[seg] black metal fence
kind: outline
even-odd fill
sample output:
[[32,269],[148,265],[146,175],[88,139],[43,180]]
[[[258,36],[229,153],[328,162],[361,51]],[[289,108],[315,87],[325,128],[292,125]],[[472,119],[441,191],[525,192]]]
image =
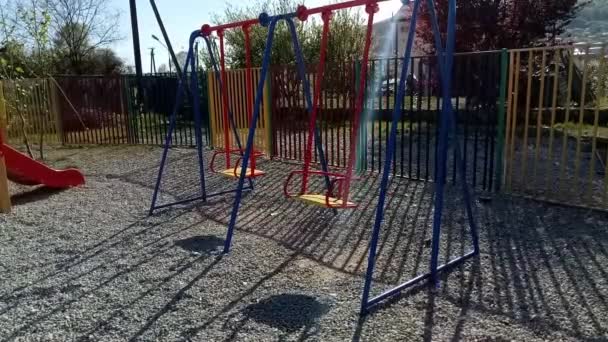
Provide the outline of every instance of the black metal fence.
[[[160,145],[164,144],[169,126],[169,119],[176,101],[176,94],[178,79],[175,74],[165,74],[163,75],[146,75],[142,77],[142,93],[139,97],[137,79],[135,75],[115,76],[66,76],[56,77],[59,87],[57,99],[57,109],[62,130],[63,142],[67,144],[141,144]],[[192,94],[188,91],[179,107],[176,128],[171,138],[174,146],[193,146],[195,143],[192,104]],[[200,97],[203,116],[203,132],[205,141],[209,141],[209,123],[207,107],[207,82],[205,73],[199,73]]]
[[[136,76],[130,75],[113,77],[59,77],[58,81],[66,95],[59,105],[65,144],[163,144],[169,128],[169,118],[175,104],[177,75],[147,75],[142,78],[142,93],[140,97]],[[459,143],[462,147],[469,182],[478,189],[491,190],[495,181],[497,131],[501,52],[456,54],[453,69],[452,100],[457,119],[457,134],[451,137],[451,144]],[[428,181],[435,181],[438,126],[442,103],[437,65],[435,56],[412,57],[407,78],[407,91],[403,99],[392,173],[399,176]],[[381,170],[386,156],[388,138],[403,59],[393,58],[369,61],[362,122],[356,142],[356,167],[359,172]],[[321,92],[318,126],[329,165],[344,168],[348,163],[357,85],[362,68],[357,61],[328,65]],[[307,137],[308,120],[302,83],[293,67],[283,66],[271,69],[272,122],[273,158],[303,161]],[[195,144],[192,104],[192,96],[189,92],[179,107],[176,128],[171,138],[174,146],[191,146]],[[199,73],[200,93],[196,94],[202,101],[204,137],[208,144],[211,138],[206,73]],[[306,78],[313,87],[316,83],[316,65],[309,65]],[[449,180],[456,181],[456,165],[453,153],[448,160],[450,171]]]
[[[500,74],[500,52],[460,54],[455,57],[452,100],[457,119],[458,134],[452,137],[451,144],[460,143],[462,148],[469,182],[478,189],[490,190],[494,182],[495,156],[498,116],[497,104],[499,96]],[[413,57],[406,82],[408,86],[400,111],[402,116],[399,123],[397,144],[393,166],[393,174],[409,178],[431,181],[435,179],[438,126],[442,103],[437,65],[435,56]],[[386,156],[388,138],[403,59],[370,60],[365,97],[365,107],[356,147],[357,153],[356,165],[359,172],[381,170]],[[340,167],[347,165],[354,107],[356,83],[360,76],[360,67],[356,62],[330,66],[327,73],[329,77],[323,83],[318,125],[329,164]],[[302,87],[293,68],[282,68],[273,70],[272,80],[274,144],[276,158],[302,160],[307,136],[307,118]],[[450,179],[456,182],[456,166],[453,153],[449,159]],[[310,85],[315,84],[314,65],[308,69]]]

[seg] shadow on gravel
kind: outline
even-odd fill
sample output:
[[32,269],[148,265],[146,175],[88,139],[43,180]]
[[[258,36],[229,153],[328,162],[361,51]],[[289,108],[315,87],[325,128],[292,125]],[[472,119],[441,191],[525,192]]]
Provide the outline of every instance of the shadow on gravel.
[[42,186],[43,187],[38,187],[30,191],[19,193],[11,197],[11,201],[14,206],[24,205],[30,203],[44,200],[64,191],[66,189],[59,189]]
[[205,253],[210,253],[220,251],[224,244],[224,239],[219,238],[215,236],[209,235],[203,236],[196,236],[180,240],[175,240],[175,245],[185,250],[190,252]]
[[312,327],[319,318],[329,312],[329,304],[322,303],[312,296],[297,294],[282,294],[266,298],[257,303],[248,306],[243,310],[246,316],[260,323],[262,323],[286,332],[292,333],[304,328],[308,330]]

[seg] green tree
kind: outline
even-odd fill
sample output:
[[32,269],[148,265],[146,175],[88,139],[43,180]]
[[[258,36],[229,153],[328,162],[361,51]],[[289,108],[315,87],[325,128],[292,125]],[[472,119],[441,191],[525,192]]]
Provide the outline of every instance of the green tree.
[[[335,11],[330,26],[330,39],[328,44],[327,57],[329,61],[342,62],[348,60],[361,58],[364,42],[365,28],[361,9]],[[218,24],[239,21],[256,18],[264,11],[270,14],[294,12],[301,2],[293,0],[258,1],[252,5],[242,7],[237,5],[229,4],[223,14],[215,16],[214,24]],[[319,56],[322,23],[320,17],[316,16],[305,22],[296,21],[297,31],[304,58],[307,63],[317,63]],[[295,58],[289,31],[287,25],[281,21],[276,28],[271,59],[271,63],[275,65],[288,65],[294,63]],[[242,30],[229,30],[225,32],[226,61],[229,66],[236,68],[241,68],[245,66],[245,39]],[[257,66],[261,65],[268,29],[255,24],[251,29],[251,43],[252,65]],[[209,64],[208,57],[203,57],[205,64]],[[204,54],[207,48],[203,48]]]
[[58,74],[104,74],[117,73],[122,70],[124,63],[112,50],[91,44],[91,39],[84,25],[76,23],[64,26],[57,32],[54,41],[55,51],[58,57],[54,72]]
[[92,72],[89,68],[92,60],[99,59],[94,55],[104,54],[95,50],[107,48],[111,44],[121,39],[118,29],[120,15],[110,7],[111,0],[48,0],[52,19],[53,41],[57,57],[61,62],[56,72],[71,74],[83,74]]

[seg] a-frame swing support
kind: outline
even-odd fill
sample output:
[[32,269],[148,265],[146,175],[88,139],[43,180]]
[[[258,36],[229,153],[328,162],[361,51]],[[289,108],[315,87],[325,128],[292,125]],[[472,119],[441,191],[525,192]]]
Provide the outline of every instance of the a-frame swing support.
[[[174,106],[170,118],[170,122],[165,141],[157,178],[151,204],[149,211],[150,216],[157,210],[183,204],[199,201],[205,202],[210,198],[236,192],[237,188],[213,193],[207,193],[204,160],[202,132],[202,114],[200,102],[200,98],[195,95],[200,94],[198,80],[198,76],[195,63],[194,46],[196,39],[202,36],[200,30],[195,30],[191,35],[189,41],[189,47],[183,72],[181,76],[178,80],[178,84]],[[167,164],[168,153],[172,143],[172,138],[176,125],[178,112],[188,83],[190,87],[190,93],[192,97],[194,117],[195,137],[199,170],[200,194],[196,196],[161,205],[157,205],[158,198],[165,168]],[[215,75],[222,90],[221,79],[217,65],[213,56],[212,48],[209,39],[204,37],[211,57]],[[230,109],[227,110],[228,118],[235,133],[235,140],[240,150],[241,143],[235,128],[234,118]],[[253,190],[253,181],[249,178],[249,185],[239,190],[244,191]],[[189,71],[190,73],[190,82],[185,81]]]
[[[458,139],[456,121],[451,101],[451,82],[455,40],[456,0],[449,0],[449,8],[446,43],[446,48],[443,47],[433,0],[427,0],[427,5],[432,21],[442,87],[442,106],[440,122],[438,157],[438,175],[435,186],[434,209],[430,271],[407,281],[372,298],[370,297],[381,227],[384,216],[385,202],[396,141],[396,129],[401,116],[400,108],[405,94],[406,86],[406,80],[415,34],[416,24],[422,0],[414,0],[405,54],[392,122],[387,152],[380,187],[380,193],[368,256],[368,263],[361,303],[361,315],[366,314],[370,308],[391,297],[399,295],[402,291],[428,279],[435,286],[439,285],[438,273],[460,264],[479,253],[478,233],[472,210],[471,195],[469,191]],[[447,170],[448,141],[450,133],[454,134],[455,140],[451,145],[455,147],[455,162],[458,168],[463,195],[470,228],[473,250],[464,255],[449,261],[443,265],[439,265],[439,249],[444,199],[444,187]]]
[[[253,151],[253,146],[255,130],[260,113],[260,105],[263,92],[263,88],[270,64],[270,59],[275,30],[276,26],[279,21],[284,21],[287,25],[292,41],[296,62],[299,77],[303,84],[303,88],[308,114],[312,116],[314,108],[314,103],[311,94],[310,85],[306,77],[305,66],[300,46],[294,21],[295,17],[305,18],[309,15],[321,13],[326,13],[336,10],[376,3],[384,0],[356,0],[310,9],[300,6],[296,12],[273,16],[263,13],[259,16],[259,21],[262,26],[268,27],[268,32],[262,64],[260,79],[257,86],[257,90],[253,116],[250,124],[247,143],[243,158],[239,180],[224,247],[224,252],[228,253],[230,249],[242,198],[242,193],[249,156]],[[329,172],[327,163],[321,142],[320,135],[317,125],[314,122],[314,138],[327,190],[331,189],[331,182],[329,178]]]

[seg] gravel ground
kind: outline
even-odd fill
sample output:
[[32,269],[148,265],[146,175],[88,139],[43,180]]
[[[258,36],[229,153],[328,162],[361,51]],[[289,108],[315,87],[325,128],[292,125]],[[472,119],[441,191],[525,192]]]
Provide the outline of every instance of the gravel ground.
[[[259,165],[269,174],[260,180],[255,192],[245,197],[231,254],[220,256],[231,204],[230,196],[146,216],[161,150],[155,147],[99,147],[76,149],[58,149],[48,153],[53,166],[79,165],[89,178],[86,187],[59,192],[13,187],[15,207],[12,214],[0,217],[0,340],[89,340],[304,341],[381,341],[450,340],[483,341],[608,340],[608,217],[606,213],[555,206],[527,200],[498,196],[490,202],[476,202],[475,210],[480,229],[481,255],[444,275],[440,290],[418,287],[377,308],[363,320],[358,317],[359,299],[365,270],[366,252],[376,199],[377,178],[370,174],[356,184],[353,199],[361,204],[357,211],[344,211],[337,215],[282,198],[280,188],[287,172],[297,167],[286,163],[263,162]],[[430,227],[432,223],[432,185],[401,179],[393,181],[373,290],[375,294],[428,269]],[[198,191],[195,156],[191,149],[173,149],[161,201],[187,198]],[[455,189],[448,189],[441,248],[443,259],[469,251],[468,228]],[[224,190],[230,183],[213,175],[207,179],[209,188]]]

